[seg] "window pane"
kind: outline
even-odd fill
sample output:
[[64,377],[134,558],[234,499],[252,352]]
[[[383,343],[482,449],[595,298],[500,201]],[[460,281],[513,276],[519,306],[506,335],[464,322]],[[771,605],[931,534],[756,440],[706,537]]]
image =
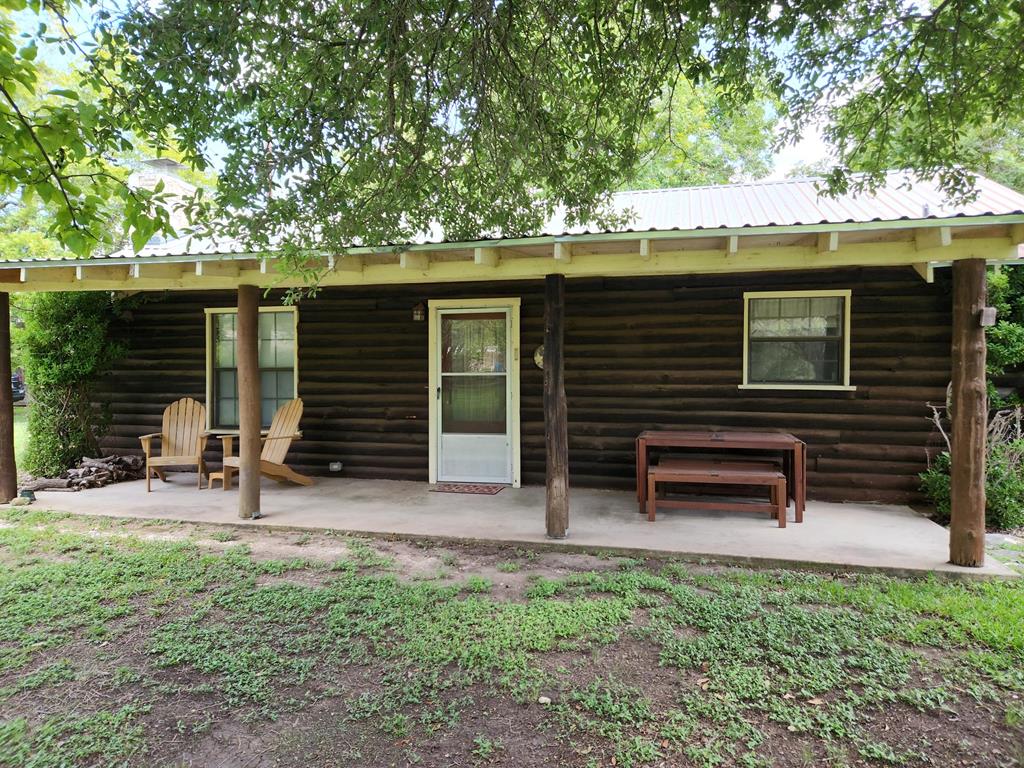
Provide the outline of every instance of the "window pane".
[[217,426],[222,427],[234,427],[238,425],[238,421],[237,400],[230,398],[219,398],[217,401]]
[[261,368],[276,368],[291,367],[294,363],[294,318],[291,312],[265,312],[260,314],[259,356],[259,364]]
[[262,426],[268,427],[271,423],[278,406],[278,402],[276,398],[268,398],[264,396],[261,402],[261,418]]
[[214,315],[215,329],[215,358],[214,363],[215,367],[235,367],[236,315],[232,313],[219,313]]
[[286,371],[278,371],[276,374],[276,390],[278,399],[282,402],[294,399],[294,374],[292,370]]
[[217,372],[217,391],[218,397],[232,398],[237,399],[237,372],[234,370],[222,370]]
[[502,434],[506,433],[506,376],[480,376],[476,377],[442,377],[442,429],[443,433]]
[[810,297],[806,298],[752,298],[749,303],[750,327],[750,338],[807,337],[833,337],[841,335],[843,327],[844,297]]
[[749,379],[751,383],[817,383],[840,384],[842,342],[838,340],[821,340],[817,341],[751,341],[749,349]]
[[[293,312],[260,312],[258,324],[258,364],[260,368],[261,400],[261,417],[264,427],[268,426],[279,407],[294,397],[295,333]],[[214,315],[213,361],[215,369],[213,382],[215,411],[214,418],[217,427],[237,427],[238,418],[237,371],[237,313],[218,313]]]
[[442,316],[441,323],[442,349],[442,372],[477,372],[484,373],[505,371],[506,327],[506,314],[502,313],[451,314]]
[[277,376],[275,371],[261,371],[260,380],[261,378],[261,395],[265,400],[266,398],[275,399],[278,397],[277,388]]

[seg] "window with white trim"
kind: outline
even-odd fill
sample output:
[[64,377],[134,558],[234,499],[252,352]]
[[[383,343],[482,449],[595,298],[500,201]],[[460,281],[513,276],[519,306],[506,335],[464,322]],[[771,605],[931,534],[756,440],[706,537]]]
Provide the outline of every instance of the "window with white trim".
[[749,292],[744,294],[744,386],[828,388],[849,386],[849,368],[850,290],[831,290],[827,291]]
[[[261,420],[264,427],[269,426],[274,414],[281,405],[295,398],[297,383],[297,351],[296,330],[297,314],[294,307],[262,307],[259,314],[258,360],[261,390]],[[207,389],[212,428],[232,429],[238,427],[237,318],[237,311],[232,308],[208,310],[207,319],[208,330],[207,337],[208,374]]]

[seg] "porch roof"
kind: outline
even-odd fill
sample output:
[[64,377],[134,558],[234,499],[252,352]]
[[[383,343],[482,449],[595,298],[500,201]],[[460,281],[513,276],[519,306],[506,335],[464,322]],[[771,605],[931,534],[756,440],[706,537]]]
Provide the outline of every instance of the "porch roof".
[[[930,282],[933,269],[961,258],[984,257],[992,264],[1024,262],[1024,195],[983,177],[978,177],[976,198],[967,203],[949,204],[935,181],[915,181],[907,172],[890,172],[886,184],[874,192],[825,197],[819,191],[822,179],[804,178],[725,185],[623,192],[613,195],[613,207],[630,222],[617,230],[601,230],[588,225],[568,227],[560,213],[550,219],[540,233],[525,237],[452,242],[438,229],[407,243],[351,247],[343,255],[320,254],[321,285],[359,285],[538,278],[551,273],[564,273],[567,277],[730,272],[858,266],[912,265]],[[167,243],[148,245],[136,254],[128,249],[87,259],[68,258],[6,262],[0,272],[0,283],[11,284],[9,290],[118,290],[231,288],[244,283],[265,287],[299,285],[300,279],[279,274],[272,253],[252,253],[240,241],[192,234]]]

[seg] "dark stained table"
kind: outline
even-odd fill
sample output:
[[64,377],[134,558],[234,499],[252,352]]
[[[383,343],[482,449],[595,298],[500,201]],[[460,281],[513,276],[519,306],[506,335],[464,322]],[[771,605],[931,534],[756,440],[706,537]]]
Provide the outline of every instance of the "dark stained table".
[[806,499],[806,445],[792,434],[778,432],[717,431],[648,430],[641,433],[636,440],[636,487],[640,513],[646,512],[647,474],[650,448],[672,448],[721,452],[739,451],[781,454],[787,482],[787,491],[794,503],[796,522],[802,523]]

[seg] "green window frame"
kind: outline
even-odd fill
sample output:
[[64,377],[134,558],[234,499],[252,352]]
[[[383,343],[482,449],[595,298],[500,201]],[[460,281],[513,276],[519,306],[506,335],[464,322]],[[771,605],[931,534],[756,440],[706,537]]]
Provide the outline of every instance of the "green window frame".
[[[259,347],[258,356],[261,390],[261,421],[263,427],[268,427],[277,408],[295,398],[298,388],[298,359],[297,312],[294,307],[261,307],[259,313]],[[238,424],[237,355],[237,310],[233,308],[207,309],[207,396],[209,425],[211,429],[236,429]]]

